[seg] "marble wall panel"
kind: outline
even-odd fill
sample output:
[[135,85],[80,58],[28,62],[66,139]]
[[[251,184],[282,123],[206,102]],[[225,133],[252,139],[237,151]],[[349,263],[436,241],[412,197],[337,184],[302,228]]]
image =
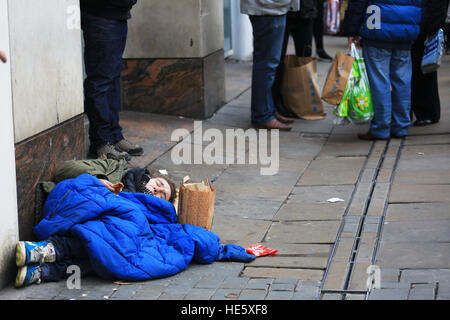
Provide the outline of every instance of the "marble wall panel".
[[86,155],[85,130],[85,125],[84,116],[80,115],[20,143],[16,144],[16,165],[18,206],[19,236],[20,240],[29,240],[34,238],[32,230],[35,223],[35,192],[37,184],[41,181],[51,181],[58,167],[63,161],[73,159],[84,159]]
[[225,98],[223,49],[204,58],[156,59],[124,59],[122,78],[123,92],[123,105],[125,110],[164,114],[204,119],[210,116],[223,105]]

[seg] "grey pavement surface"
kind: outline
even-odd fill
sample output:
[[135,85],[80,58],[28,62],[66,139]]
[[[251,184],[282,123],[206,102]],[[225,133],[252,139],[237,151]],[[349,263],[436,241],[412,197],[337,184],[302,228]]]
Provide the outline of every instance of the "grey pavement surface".
[[[218,234],[223,244],[232,243],[244,246],[260,243],[278,250],[276,255],[257,258],[252,263],[216,262],[210,265],[191,264],[185,271],[171,277],[136,283],[102,280],[94,276],[81,279],[81,289],[71,289],[66,281],[33,285],[19,290],[9,286],[0,291],[0,299],[91,300],[361,300],[369,299],[420,300],[450,299],[450,92],[450,55],[445,55],[439,73],[442,114],[440,123],[426,127],[411,127],[406,139],[371,142],[357,140],[356,133],[367,130],[368,126],[337,126],[333,124],[332,105],[325,105],[326,118],[322,120],[296,120],[292,131],[279,133],[279,169],[276,175],[262,176],[260,169],[266,167],[254,152],[251,144],[237,147],[236,153],[242,152],[240,162],[206,165],[173,165],[169,145],[151,160],[152,167],[166,170],[178,179],[188,175],[194,180],[212,178],[217,189],[215,213],[212,231]],[[250,108],[251,62],[227,61],[226,66],[227,103],[212,118],[202,122],[202,129],[215,128],[225,133],[227,129],[250,128]],[[346,51],[346,39],[326,36],[326,49],[333,55],[338,51]],[[322,89],[330,62],[318,62],[318,83]],[[125,123],[132,116],[126,111],[120,114]],[[334,196],[343,202],[331,203],[326,201]],[[224,156],[231,152],[224,147],[220,150]],[[200,128],[191,125],[191,133]],[[153,121],[160,119],[156,114]]]

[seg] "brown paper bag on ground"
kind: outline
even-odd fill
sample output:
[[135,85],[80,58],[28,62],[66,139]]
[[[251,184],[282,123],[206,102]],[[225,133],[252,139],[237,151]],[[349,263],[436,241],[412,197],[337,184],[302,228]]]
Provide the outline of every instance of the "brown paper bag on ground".
[[328,103],[333,105],[337,105],[340,103],[347,84],[348,79],[352,69],[354,58],[347,54],[341,52],[337,52],[332,64],[329,69],[327,77],[325,81],[324,86],[322,92],[322,100]]
[[281,89],[284,105],[296,115],[301,118],[308,120],[313,120],[325,118],[325,114],[323,111],[323,105],[320,96],[320,90],[317,83],[317,59],[309,57],[298,57],[294,55],[286,55],[284,62],[284,66]]
[[178,207],[178,222],[182,224],[190,224],[202,227],[208,230],[211,230],[214,214],[214,208],[216,189],[212,187],[208,180],[207,182],[195,183],[182,183],[179,190]]

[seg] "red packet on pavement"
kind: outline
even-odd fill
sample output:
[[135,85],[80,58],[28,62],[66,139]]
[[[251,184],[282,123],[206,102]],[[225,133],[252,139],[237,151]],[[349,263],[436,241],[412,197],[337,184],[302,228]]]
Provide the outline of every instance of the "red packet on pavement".
[[278,252],[279,251],[268,247],[263,246],[260,244],[255,244],[251,246],[247,248],[246,247],[246,252],[252,254],[256,256],[259,256],[272,255]]

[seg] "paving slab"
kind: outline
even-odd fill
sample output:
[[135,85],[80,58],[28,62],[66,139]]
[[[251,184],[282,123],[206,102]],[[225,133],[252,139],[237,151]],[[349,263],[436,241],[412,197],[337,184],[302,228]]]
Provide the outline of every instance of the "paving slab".
[[325,269],[327,263],[328,257],[297,257],[299,256],[292,257],[287,257],[275,255],[273,256],[259,257],[251,262],[246,264],[246,266],[253,267],[268,267],[291,268],[314,269]]
[[450,219],[446,220],[442,220],[434,221],[430,220],[426,221],[391,221],[384,224],[383,231],[383,240],[390,243],[407,242],[450,242]]
[[450,282],[450,269],[408,269],[406,270],[402,270],[400,278],[400,282],[405,283],[431,283],[440,282],[438,283],[446,282]]
[[355,240],[352,236],[352,238],[348,238],[340,237],[333,257],[333,262],[349,262],[351,256],[353,252],[353,248]]
[[408,296],[409,292],[409,288],[400,288],[396,289],[373,289],[369,296],[369,300],[406,300]]
[[409,293],[408,300],[434,300],[435,298],[435,290],[436,292],[435,284],[425,286],[421,284],[417,284],[419,285],[412,286]]
[[367,270],[368,268],[371,264],[368,262],[356,262],[353,266],[353,268],[350,280],[349,286],[349,290],[367,290],[367,283],[368,275]]
[[416,145],[420,145],[441,144],[450,144],[450,134],[434,134],[436,135],[407,136],[405,139],[404,144],[405,146]]
[[370,150],[371,144],[370,142],[354,140],[344,141],[338,139],[338,137],[335,137],[336,141],[330,140],[324,145],[320,153],[318,154],[317,159],[327,158],[332,157],[356,157],[367,156]]
[[407,159],[400,158],[398,163],[397,170],[431,170],[429,169],[438,170],[450,170],[450,161],[448,161],[448,157],[434,157],[430,158],[418,157]]
[[267,292],[266,290],[256,289],[245,289],[243,290],[242,290],[238,299],[239,300],[264,300],[267,294]]
[[262,241],[267,231],[270,227],[271,221],[267,221],[254,219],[247,219],[231,216],[215,216],[213,222],[211,231],[218,235],[223,243],[231,243],[241,245],[245,247]]
[[290,256],[313,257],[328,257],[331,249],[331,244],[315,244],[289,243],[278,241],[264,240],[266,241],[261,242],[262,245],[278,250],[277,256]]
[[294,278],[304,280],[322,280],[323,274],[323,270],[311,269],[301,269],[279,268],[253,267],[247,267],[242,271],[242,276],[253,278]]
[[292,131],[304,133],[323,133],[330,134],[334,126],[333,121],[333,117],[330,112],[327,112],[326,118],[317,120],[309,120],[299,119],[294,122],[292,126]]
[[331,198],[336,197],[344,200],[343,204],[347,204],[350,198],[354,188],[354,186],[350,185],[338,185],[334,186],[295,186],[292,190],[292,192],[287,203],[298,202],[305,204],[328,204],[327,200]]
[[[260,170],[250,170],[242,168],[229,168],[213,183],[218,192],[231,193],[239,195],[255,195],[268,197],[268,199],[277,200],[281,197],[283,200],[288,195],[300,176],[299,173],[293,175],[293,172],[281,171],[274,175],[261,175]],[[279,196],[275,198],[274,196]]]
[[439,285],[436,299],[439,300],[450,300],[450,281],[446,282],[440,282]]
[[234,216],[249,219],[271,220],[277,212],[282,204],[282,200],[275,201],[269,200],[266,198],[261,199],[261,198],[249,196],[244,196],[240,195],[236,196],[230,193],[224,193],[220,192],[216,197],[215,202],[215,216]]
[[422,159],[426,161],[428,160],[432,160],[433,158],[446,157],[450,156],[450,144],[434,144],[430,145],[407,145],[402,148],[401,159]]
[[450,185],[413,185],[397,184],[393,184],[392,187],[389,200],[390,203],[400,203],[423,202],[450,202]]
[[269,292],[267,295],[266,300],[290,300],[293,296],[294,292],[292,291],[269,291]]
[[450,243],[433,243],[429,242],[401,243],[391,243],[387,241],[382,237],[375,265],[376,264],[382,268],[416,269],[446,269],[450,264]]
[[334,243],[340,223],[339,221],[310,221],[308,222],[274,222],[266,235],[266,240],[287,242],[290,243]]
[[291,202],[283,204],[273,219],[275,221],[296,221],[305,220],[309,221],[316,220],[340,220],[345,212],[346,205],[341,202],[336,203],[316,204],[303,204],[299,202]]
[[430,170],[399,170],[395,173],[394,184],[412,184],[416,185],[423,184],[450,184],[450,170],[434,170],[430,168]]
[[343,289],[345,281],[345,278],[349,267],[349,263],[347,262],[341,262],[335,261],[337,262],[332,262],[329,269],[328,268],[328,273],[323,286],[324,291],[325,290],[339,290]]
[[312,161],[296,185],[336,185],[355,184],[357,181],[362,167],[365,161],[365,158],[359,157],[345,157],[347,158],[324,159],[317,159]]

